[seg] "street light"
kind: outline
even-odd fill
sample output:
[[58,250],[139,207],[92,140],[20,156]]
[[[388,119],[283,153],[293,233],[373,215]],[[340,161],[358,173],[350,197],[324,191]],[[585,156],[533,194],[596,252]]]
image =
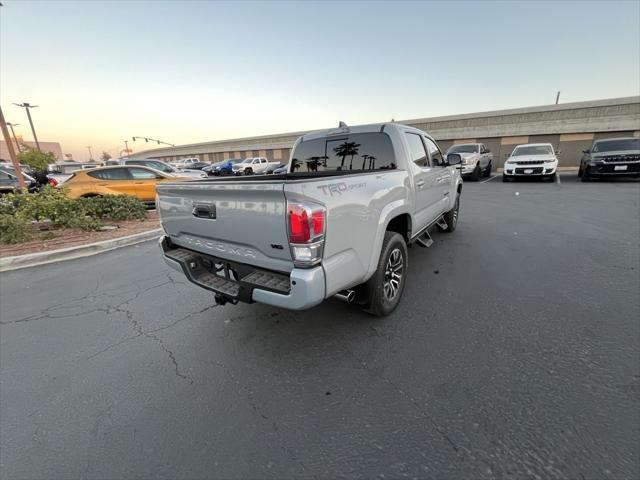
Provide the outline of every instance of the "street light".
[[91,148],[91,146],[87,146],[84,148],[87,148],[89,152],[89,160],[92,161],[93,161],[92,153]]
[[6,122],[6,125],[9,126],[11,131],[19,153],[21,152],[21,148],[17,140],[17,138],[13,127],[15,126],[19,126],[21,124]]
[[22,108],[25,108],[31,128],[32,132],[38,151],[41,151],[39,143],[36,134],[32,119],[30,113],[30,109],[32,108],[36,108],[39,106],[35,105],[32,105],[26,102],[21,103],[23,104],[13,103],[13,104]]

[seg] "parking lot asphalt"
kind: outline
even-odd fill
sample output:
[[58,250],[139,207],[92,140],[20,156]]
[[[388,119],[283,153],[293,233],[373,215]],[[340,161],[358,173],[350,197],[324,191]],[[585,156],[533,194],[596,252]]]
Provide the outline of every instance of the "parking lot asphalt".
[[410,249],[408,283],[397,311],[383,319],[369,317],[354,306],[331,300],[307,312],[296,313],[260,305],[214,306],[212,294],[191,285],[164,265],[154,241],[83,259],[0,274],[0,467],[6,479],[105,478],[372,478],[416,477],[449,478],[640,478],[640,219],[640,184],[636,182],[578,183],[574,176],[563,176],[561,183],[513,182],[464,183],[459,229],[452,234],[436,233],[433,247]]

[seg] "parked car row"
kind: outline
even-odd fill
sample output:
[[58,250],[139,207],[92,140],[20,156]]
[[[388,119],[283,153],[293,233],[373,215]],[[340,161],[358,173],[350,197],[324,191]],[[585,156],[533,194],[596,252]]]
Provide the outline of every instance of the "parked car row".
[[[638,178],[640,174],[640,138],[636,137],[600,139],[593,142],[591,148],[584,150],[580,163],[578,175],[583,182],[601,178],[627,176]],[[508,156],[503,167],[502,179],[506,182],[518,178],[540,178],[546,180],[553,180],[557,174],[559,151],[555,151],[552,143],[518,144]],[[493,155],[482,143],[455,144],[447,150],[447,154],[458,153],[462,158],[461,173],[464,178],[476,181],[482,176],[489,177],[492,171]]]

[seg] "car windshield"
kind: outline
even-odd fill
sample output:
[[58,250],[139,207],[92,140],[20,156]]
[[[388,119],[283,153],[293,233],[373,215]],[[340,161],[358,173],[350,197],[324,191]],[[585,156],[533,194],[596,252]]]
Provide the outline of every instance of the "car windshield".
[[640,150],[640,138],[635,138],[631,139],[621,139],[605,140],[596,142],[593,147],[592,151],[595,153],[600,153],[610,151],[621,151]]
[[248,158],[246,159],[245,159],[241,162],[244,163],[251,163],[253,162],[253,158]]
[[552,148],[547,145],[529,145],[523,146],[518,147],[513,151],[512,156],[538,155],[552,155],[553,153]]
[[479,146],[474,144],[463,144],[459,145],[455,145],[450,148],[447,153],[478,153],[479,151]]

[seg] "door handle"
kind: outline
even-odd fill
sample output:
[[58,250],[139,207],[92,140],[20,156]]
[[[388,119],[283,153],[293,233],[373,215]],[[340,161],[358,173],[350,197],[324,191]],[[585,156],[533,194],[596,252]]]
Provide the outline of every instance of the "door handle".
[[417,182],[417,185],[419,188],[423,188],[425,183],[423,180],[421,180]]
[[135,185],[141,185],[144,183],[142,182],[134,182]]

